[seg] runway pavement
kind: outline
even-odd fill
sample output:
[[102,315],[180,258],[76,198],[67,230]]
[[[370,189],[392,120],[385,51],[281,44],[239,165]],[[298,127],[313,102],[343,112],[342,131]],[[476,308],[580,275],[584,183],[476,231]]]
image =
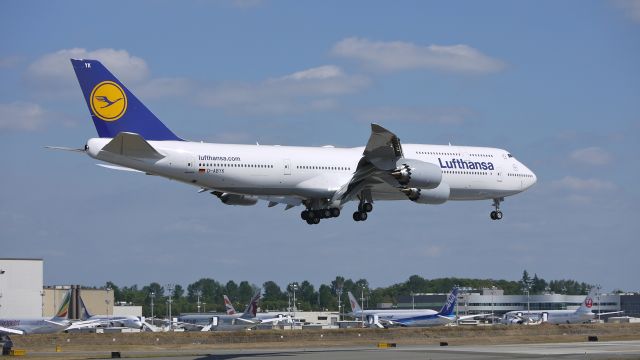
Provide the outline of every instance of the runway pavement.
[[[447,346],[400,346],[396,348],[384,349],[377,349],[374,344],[370,347],[339,347],[296,349],[271,349],[231,350],[208,350],[160,351],[127,351],[122,353],[122,357],[141,357],[159,359],[210,360],[224,360],[228,359],[241,360],[300,359],[304,360],[331,359],[351,360],[388,359],[410,360],[414,359],[429,360],[449,360],[453,359],[474,360],[509,359],[640,359],[640,341],[617,341],[609,342],[556,343],[538,344],[481,345]],[[84,352],[80,353],[65,353],[74,358],[85,356],[94,359],[108,356],[104,352]],[[56,357],[63,355],[54,353],[30,353],[35,356]]]

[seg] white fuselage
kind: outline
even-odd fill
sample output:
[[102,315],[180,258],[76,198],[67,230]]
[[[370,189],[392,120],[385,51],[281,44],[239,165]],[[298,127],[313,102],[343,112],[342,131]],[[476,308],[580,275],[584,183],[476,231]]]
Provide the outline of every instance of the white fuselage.
[[524,311],[513,311],[505,314],[504,318],[506,323],[515,323],[508,320],[511,319],[522,319],[525,324],[528,319],[535,322],[538,321],[546,322],[552,324],[577,324],[591,321],[596,315],[590,311],[566,310],[547,310],[545,311],[532,311],[528,312]]
[[[34,318],[32,319],[0,319],[0,327],[21,331],[25,334],[47,334],[59,332],[65,329],[70,323],[66,320],[55,321],[55,319],[41,318]],[[0,333],[2,333],[1,329]]]
[[[148,141],[150,145],[164,156],[160,160],[118,155],[105,151],[99,151],[112,139],[108,138],[91,138],[87,144],[87,152],[91,157],[118,165],[180,181],[203,188],[244,195],[254,195],[266,200],[270,197],[306,198],[331,198],[335,192],[350,181],[363,154],[364,147],[348,148],[215,144],[180,141]],[[450,188],[449,200],[472,200],[493,199],[513,195],[523,191],[535,184],[536,178],[532,171],[510,155],[507,151],[495,148],[407,144],[403,144],[404,158],[419,160],[437,165],[442,169],[442,183],[446,183]],[[373,200],[407,200],[406,196],[391,186],[382,186],[372,191]]]

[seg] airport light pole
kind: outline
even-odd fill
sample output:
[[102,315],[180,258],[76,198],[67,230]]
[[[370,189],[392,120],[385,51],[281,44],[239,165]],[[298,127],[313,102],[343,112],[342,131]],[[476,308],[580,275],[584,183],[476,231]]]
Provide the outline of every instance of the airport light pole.
[[601,305],[600,307],[601,302],[600,293],[601,288],[599,284],[596,285],[597,291],[598,309],[598,323],[600,323],[601,319],[600,315],[601,311]]
[[43,289],[40,293],[41,297],[41,312],[43,318],[44,316],[44,302],[45,292]]
[[106,309],[107,320],[109,320],[109,307],[110,301],[109,296],[111,290],[113,290],[109,287],[106,288],[107,295],[107,299],[105,299]]
[[339,320],[337,321],[341,321],[341,313],[342,315],[341,308],[341,295],[343,290],[342,287],[340,287],[336,289],[336,292],[338,296],[338,304],[339,316]]
[[[459,291],[458,294],[456,298],[456,325],[459,325],[459,301],[458,297],[460,293]],[[455,284],[454,286],[454,290],[456,288],[459,288],[459,285]]]
[[494,324],[494,293],[497,287],[493,286],[491,288],[491,321],[492,327]]
[[[7,272],[3,269],[0,269],[0,275],[3,275]],[[3,289],[0,288],[0,301],[1,299],[2,299],[3,295],[1,290]],[[2,312],[2,305],[1,301],[0,302],[0,315]]]
[[415,310],[415,294],[412,290],[411,294],[412,300],[412,310]]
[[295,282],[291,284],[291,287],[293,291],[293,307],[294,315],[296,311],[297,313],[296,295],[296,291],[298,288],[298,284],[299,283]]
[[150,294],[151,304],[151,317],[153,323],[154,315],[154,300],[156,293],[152,291]]
[[172,298],[174,287],[174,285],[170,283],[170,284],[167,285],[168,293],[169,291],[168,300],[168,313],[170,325],[170,330],[174,329],[173,328],[172,311],[171,313]]
[[204,302],[202,303],[203,307],[203,312],[206,312],[206,302]]
[[197,312],[200,313],[201,304],[200,301],[200,297],[202,293],[201,290],[197,290],[196,292],[197,300]]
[[361,286],[361,302],[363,309],[361,316],[362,326],[364,326],[364,309],[365,311],[364,305],[365,307],[364,300],[364,292],[365,286],[363,283]]

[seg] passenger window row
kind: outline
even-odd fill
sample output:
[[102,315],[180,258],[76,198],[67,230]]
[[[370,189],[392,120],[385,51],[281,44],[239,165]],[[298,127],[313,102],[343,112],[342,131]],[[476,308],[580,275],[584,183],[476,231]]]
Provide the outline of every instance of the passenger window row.
[[479,175],[490,175],[493,173],[481,171],[469,171],[449,170],[444,170],[443,173],[450,174],[460,174]]
[[[416,154],[433,155],[439,155],[458,156],[463,156],[459,153],[441,152],[434,152],[416,151]],[[469,154],[469,156],[474,157],[486,157],[490,158],[494,157],[493,155],[489,154],[477,154],[473,153],[475,154]]]
[[527,177],[532,178],[533,176],[534,175],[526,174],[517,174],[509,173],[506,175],[514,177]]
[[201,167],[232,167],[253,168],[273,168],[274,166],[275,165],[259,164],[251,164],[229,163],[199,163],[200,168]]
[[352,169],[350,167],[334,166],[298,166],[295,168],[299,169],[310,170],[331,170],[344,171],[348,171]]

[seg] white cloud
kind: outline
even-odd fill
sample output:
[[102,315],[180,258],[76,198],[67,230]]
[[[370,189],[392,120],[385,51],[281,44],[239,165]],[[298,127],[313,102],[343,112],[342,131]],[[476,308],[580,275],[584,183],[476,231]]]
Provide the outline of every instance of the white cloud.
[[629,17],[634,21],[640,23],[640,0],[614,0],[613,3],[618,7],[624,11],[627,15]]
[[41,129],[45,122],[45,117],[46,113],[40,105],[32,103],[20,102],[15,102],[13,103],[0,104],[0,131],[12,130],[25,131],[35,131]]
[[469,46],[463,44],[446,46],[436,45],[422,46],[411,43],[398,41],[390,42],[377,42],[362,38],[352,37],[340,41],[331,49],[334,55],[358,60],[373,69],[387,71],[394,71],[425,68],[452,72],[475,73],[487,73],[501,71],[506,66],[502,61],[492,58]]
[[77,96],[79,90],[70,59],[95,59],[100,61],[121,81],[126,84],[137,84],[149,78],[149,68],[143,59],[131,55],[125,50],[118,50],[106,48],[91,51],[81,48],[60,50],[43,56],[37,59],[27,67],[26,74],[27,83],[37,92],[48,97]]
[[611,182],[592,178],[590,179],[581,179],[576,177],[570,176],[566,176],[559,180],[554,181],[553,184],[556,187],[578,192],[594,192],[607,191],[615,189],[615,185]]
[[377,107],[366,109],[356,111],[356,117],[360,120],[369,122],[373,121],[418,123],[439,124],[446,124],[453,125],[462,124],[472,113],[469,109],[462,107],[438,108],[394,107]]
[[193,82],[185,78],[156,78],[145,82],[137,86],[135,90],[136,95],[144,102],[147,99],[183,96],[188,94],[193,90],[194,86]]
[[44,55],[28,66],[27,73],[30,78],[61,81],[68,80],[75,80],[75,76],[69,59],[93,59],[101,61],[112,73],[123,80],[129,82],[138,82],[147,78],[149,74],[149,70],[146,63],[143,59],[131,55],[125,50],[118,50],[107,48],[99,49],[91,51],[81,48],[74,48],[60,50],[56,52]]
[[292,113],[309,110],[329,110],[337,105],[335,97],[356,92],[370,84],[369,79],[363,76],[345,74],[338,66],[326,65],[297,72],[277,78],[268,79],[259,83],[223,84],[203,91],[200,98],[202,104],[209,107],[221,108],[231,112],[250,113],[268,113],[273,114]]
[[570,157],[571,159],[584,164],[591,165],[604,165],[610,162],[611,156],[607,151],[599,147],[588,147],[586,148],[578,149],[570,153]]
[[325,79],[339,77],[344,75],[342,71],[339,67],[332,65],[326,65],[301,71],[282,77],[282,79],[302,80],[311,79]]

